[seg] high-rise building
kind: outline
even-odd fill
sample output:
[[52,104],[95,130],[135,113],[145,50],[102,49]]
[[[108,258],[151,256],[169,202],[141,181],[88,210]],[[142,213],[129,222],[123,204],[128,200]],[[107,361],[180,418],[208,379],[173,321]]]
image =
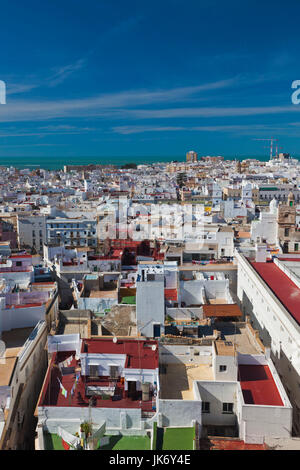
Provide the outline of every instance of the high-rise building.
[[189,162],[197,162],[197,153],[193,151],[190,151],[186,153],[186,161]]

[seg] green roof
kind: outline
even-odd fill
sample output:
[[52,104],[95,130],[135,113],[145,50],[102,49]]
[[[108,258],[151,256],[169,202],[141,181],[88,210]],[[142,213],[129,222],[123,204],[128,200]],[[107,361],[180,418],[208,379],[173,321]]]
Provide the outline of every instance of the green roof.
[[193,443],[195,436],[195,428],[166,428],[164,432],[163,443],[162,450],[193,450]]
[[262,187],[258,189],[261,191],[276,191],[279,189],[276,187]]
[[99,450],[150,450],[150,438],[147,436],[130,436],[115,435],[111,436],[104,436],[110,438],[108,445],[99,448]]
[[62,442],[62,438],[56,434],[51,434],[47,432],[44,432],[44,444],[45,450],[65,450],[63,447]]
[[122,302],[120,303],[124,304],[135,305],[136,303],[136,296],[127,296],[122,298]]

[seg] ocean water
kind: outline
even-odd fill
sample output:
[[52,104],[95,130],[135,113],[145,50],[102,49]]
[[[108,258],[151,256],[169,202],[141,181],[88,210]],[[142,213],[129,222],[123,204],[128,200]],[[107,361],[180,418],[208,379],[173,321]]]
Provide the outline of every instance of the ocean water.
[[[100,164],[106,165],[109,164],[121,166],[127,163],[146,164],[161,162],[170,162],[172,161],[185,162],[185,156],[142,156],[138,157],[134,156],[106,156],[98,157],[78,156],[68,157],[58,156],[48,157],[50,156],[36,157],[38,156],[28,157],[17,156],[15,157],[0,157],[0,166],[12,166],[16,168],[29,168],[31,169],[40,168],[52,170],[58,169],[62,169],[64,165],[77,165]],[[269,155],[259,156],[258,155],[252,156],[241,156],[223,155],[225,159],[232,160],[236,159],[243,160],[249,158],[254,158],[258,160],[265,161],[269,160]],[[292,158],[300,159],[299,155]]]

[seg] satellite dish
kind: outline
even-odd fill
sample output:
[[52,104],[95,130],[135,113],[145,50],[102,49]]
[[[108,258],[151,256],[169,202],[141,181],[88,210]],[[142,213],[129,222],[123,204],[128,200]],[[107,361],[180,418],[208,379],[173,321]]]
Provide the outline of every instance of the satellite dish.
[[155,351],[156,349],[156,345],[152,345],[152,350]]
[[3,357],[5,353],[6,349],[6,343],[5,345],[4,341],[0,340],[0,357]]
[[113,338],[113,342],[116,343],[117,343],[117,337],[114,336]]

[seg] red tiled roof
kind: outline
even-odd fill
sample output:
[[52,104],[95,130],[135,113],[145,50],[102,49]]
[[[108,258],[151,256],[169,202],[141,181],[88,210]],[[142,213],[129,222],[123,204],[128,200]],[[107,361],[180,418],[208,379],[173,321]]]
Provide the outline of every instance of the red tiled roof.
[[266,283],[283,305],[289,312],[299,325],[300,323],[300,290],[282,270],[273,262],[251,262],[252,266]]
[[201,439],[200,444],[200,448],[204,450],[267,450],[266,444],[246,444],[243,440],[235,439],[209,438],[211,439]]
[[164,289],[164,293],[165,299],[169,300],[176,301],[178,300],[177,293],[177,289]]
[[209,305],[203,305],[203,313],[205,317],[242,317],[242,313],[237,304],[211,304]]
[[239,365],[238,370],[238,378],[240,382],[245,404],[249,404],[273,406],[283,406],[283,403],[276,385],[269,368],[267,365]]

